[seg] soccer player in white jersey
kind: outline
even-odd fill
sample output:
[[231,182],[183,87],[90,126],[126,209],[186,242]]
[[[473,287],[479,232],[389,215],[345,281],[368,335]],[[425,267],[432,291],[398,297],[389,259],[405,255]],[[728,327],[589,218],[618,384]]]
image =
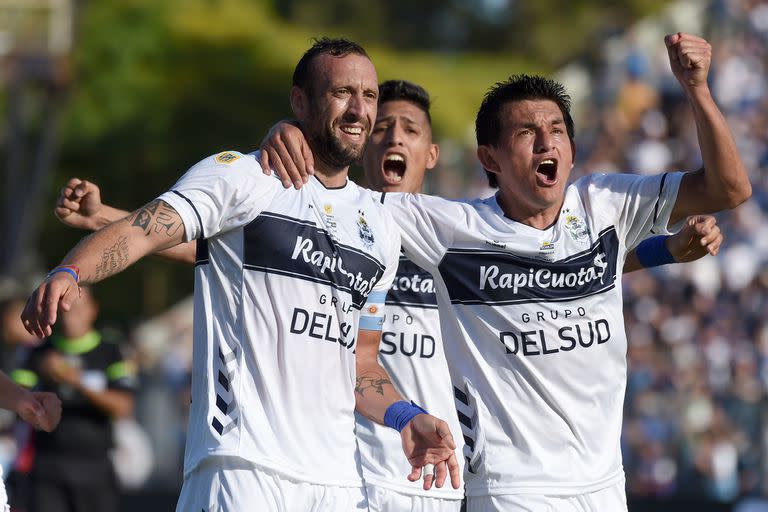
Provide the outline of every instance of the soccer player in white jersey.
[[[396,387],[437,415],[446,419],[454,432],[462,432],[454,410],[453,395],[442,346],[432,276],[401,255],[396,278],[388,296],[382,343],[379,354],[382,364],[392,377]],[[364,156],[364,168],[367,184],[376,190],[391,192],[420,192],[426,171],[434,167],[438,157],[438,147],[431,141],[430,98],[423,88],[406,81],[388,81],[380,84],[378,114]],[[396,447],[400,440],[393,430],[380,427],[375,423],[358,416],[357,432],[370,511],[410,512],[423,510],[438,511],[459,510],[464,490],[446,489],[425,491],[419,482],[407,483],[401,476],[406,467]],[[74,178],[62,190],[57,203],[56,215],[68,226],[94,230],[129,213],[101,203],[100,189],[93,183]],[[685,229],[667,242],[677,261],[685,261],[718,251],[722,238],[712,216],[699,222],[687,224]],[[185,254],[180,244],[177,252],[165,256],[191,264],[195,259],[194,243],[185,244]],[[297,173],[289,181],[304,178]],[[289,166],[293,163],[287,160],[283,165]],[[471,444],[466,453],[473,453]]]
[[714,102],[707,84],[712,49],[704,39],[678,32],[665,38],[671,66],[693,110],[704,167],[692,173],[672,172],[648,177],[620,174],[592,174],[567,185],[575,153],[574,132],[567,94],[558,83],[538,77],[517,76],[494,86],[485,97],[477,117],[478,157],[499,191],[489,199],[459,203],[424,196],[404,195],[385,200],[400,226],[406,255],[434,274],[440,307],[454,314],[441,314],[442,331],[458,405],[465,415],[474,447],[465,476],[469,512],[518,510],[601,511],[627,510],[619,443],[626,376],[627,343],[622,314],[621,271],[627,252],[651,233],[664,233],[688,216],[734,208],[751,196],[751,186],[727,124]]
[[435,464],[438,488],[450,473],[452,486],[459,487],[455,446],[447,424],[403,400],[377,360],[383,302],[396,271],[400,240],[389,216],[369,194],[347,179],[348,165],[360,157],[376,115],[378,88],[374,66],[361,46],[348,41],[322,39],[305,53],[296,68],[290,104],[307,137],[319,167],[316,176],[302,190],[284,189],[278,180],[264,175],[255,156],[229,151],[206,158],[191,168],[170,191],[124,219],[108,225],[76,246],[31,295],[22,317],[27,330],[39,336],[49,335],[59,308],[66,310],[77,297],[79,281],[93,283],[120,271],[147,254],[197,238],[193,384],[183,486],[177,510],[366,510],[367,504],[356,461],[353,410],[397,428],[410,465],[408,479],[417,480],[424,464]]
[[470,455],[465,474],[468,512],[520,510],[607,511],[627,510],[619,443],[626,376],[627,341],[622,318],[621,274],[628,252],[637,245],[639,261],[652,265],[672,260],[661,237],[640,243],[652,234],[668,232],[688,217],[737,207],[751,196],[751,187],[730,131],[707,86],[712,49],[705,39],[679,32],[665,37],[671,67],[692,107],[704,166],[696,172],[667,172],[656,176],[593,174],[567,184],[575,153],[574,130],[568,95],[560,84],[542,77],[516,76],[491,88],[482,103],[476,121],[479,158],[497,192],[493,197],[474,201],[451,201],[416,194],[387,194],[381,198],[399,223],[405,255],[434,275],[445,351]]

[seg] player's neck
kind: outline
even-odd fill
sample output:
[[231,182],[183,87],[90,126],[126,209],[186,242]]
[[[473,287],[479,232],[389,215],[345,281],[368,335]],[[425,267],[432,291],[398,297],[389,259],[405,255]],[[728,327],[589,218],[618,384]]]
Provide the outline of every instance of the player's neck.
[[346,184],[348,175],[348,167],[342,168],[344,169],[332,168],[323,164],[323,162],[316,159],[315,172],[315,177],[327,188],[336,188],[344,186]]
[[528,206],[516,201],[510,200],[504,196],[501,192],[497,192],[496,199],[505,216],[517,222],[539,230],[545,230],[554,224],[558,219],[562,203],[542,208],[537,208]]

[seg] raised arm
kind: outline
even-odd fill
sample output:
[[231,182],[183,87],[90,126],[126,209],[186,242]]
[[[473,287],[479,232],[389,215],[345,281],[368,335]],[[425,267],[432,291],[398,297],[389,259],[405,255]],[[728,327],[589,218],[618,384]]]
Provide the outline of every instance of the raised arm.
[[[94,231],[98,230],[113,222],[126,218],[131,213],[102,203],[100,192],[100,188],[92,182],[73,177],[67,183],[61,190],[54,211],[57,218],[65,225],[76,228]],[[195,264],[196,250],[196,239],[158,252],[155,254],[167,260],[191,265]]]
[[93,284],[117,273],[146,255],[175,246],[183,241],[184,225],[178,213],[164,201],[154,200],[123,219],[113,223],[85,238],[67,254],[59,266],[50,273],[29,298],[22,314],[22,321],[29,332],[41,338],[49,336],[56,321],[59,308],[67,312],[72,302],[79,297],[78,284]]
[[676,203],[669,222],[674,223],[688,216],[734,208],[751,197],[751,186],[745,169],[738,153],[734,139],[726,120],[713,99],[707,81],[711,60],[711,46],[706,40],[689,34],[675,33],[665,37],[671,69],[681,86],[693,111],[704,169],[686,174],[681,182]]
[[423,466],[434,465],[435,471],[434,478],[430,471],[424,477],[424,489],[432,488],[433,480],[436,487],[441,487],[449,475],[453,487],[458,489],[460,485],[459,468],[455,453],[456,446],[447,423],[407,403],[395,388],[387,372],[378,361],[379,346],[381,331],[365,330],[358,331],[358,341],[356,351],[356,384],[355,388],[356,410],[361,414],[374,421],[400,430],[403,449],[412,467],[408,480],[415,481],[420,479]]
[[646,268],[671,263],[679,263],[695,261],[709,254],[714,256],[718,253],[724,238],[714,216],[700,215],[688,218],[679,232],[673,235],[653,237],[645,240],[628,254],[624,265],[623,274]]

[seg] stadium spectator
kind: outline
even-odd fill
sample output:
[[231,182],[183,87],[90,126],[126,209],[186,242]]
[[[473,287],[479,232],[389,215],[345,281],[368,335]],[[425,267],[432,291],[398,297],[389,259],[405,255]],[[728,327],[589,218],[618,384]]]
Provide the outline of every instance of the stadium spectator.
[[57,331],[31,352],[26,363],[11,373],[16,382],[31,389],[52,392],[62,398],[64,414],[59,428],[50,433],[29,432],[25,444],[21,446],[11,489],[11,500],[14,510],[30,512],[118,512],[119,488],[109,452],[114,448],[113,420],[130,417],[133,411],[136,374],[134,365],[122,355],[119,341],[93,327],[98,315],[98,305],[89,288],[81,288],[80,299],[73,304],[70,310],[62,313]]

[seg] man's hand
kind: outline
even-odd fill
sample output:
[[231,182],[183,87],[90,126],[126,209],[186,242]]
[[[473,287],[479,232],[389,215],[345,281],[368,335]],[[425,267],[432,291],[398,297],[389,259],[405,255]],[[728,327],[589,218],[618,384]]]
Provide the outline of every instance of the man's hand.
[[708,254],[715,256],[718,253],[724,238],[714,216],[704,215],[697,215],[688,218],[680,231],[676,234],[669,237],[666,241],[667,248],[678,263],[694,261]]
[[429,414],[418,414],[401,430],[402,447],[413,469],[407,479],[414,482],[421,478],[422,468],[428,464],[434,465],[434,475],[427,473],[424,478],[423,488],[428,491],[434,483],[438,488],[442,487],[449,474],[453,488],[458,489],[460,485],[459,467],[455,453],[456,446],[447,423]]
[[45,279],[28,299],[25,307],[21,315],[23,325],[30,333],[40,338],[50,336],[52,332],[52,327],[56,322],[59,310],[64,311],[69,311],[73,302],[79,298],[79,287],[74,278],[65,272],[58,272]]
[[38,430],[43,430],[50,433],[58,424],[61,417],[62,405],[60,400],[55,394],[46,392],[27,392],[22,395],[17,405],[16,412],[21,418]]
[[702,86],[707,86],[707,78],[710,67],[712,54],[711,45],[705,40],[699,37],[679,32],[665,36],[665,41],[672,71],[675,76],[685,90]]
[[297,190],[304,184],[308,182],[309,178],[314,172],[314,159],[308,143],[299,127],[287,121],[282,121],[272,127],[262,143],[260,149],[259,162],[265,174],[271,175],[271,170],[275,171],[286,189],[294,185]]
[[71,227],[89,230],[96,230],[103,226],[98,223],[98,215],[102,208],[99,186],[92,183],[78,178],[71,178],[61,190],[54,211],[57,218],[66,225]]

